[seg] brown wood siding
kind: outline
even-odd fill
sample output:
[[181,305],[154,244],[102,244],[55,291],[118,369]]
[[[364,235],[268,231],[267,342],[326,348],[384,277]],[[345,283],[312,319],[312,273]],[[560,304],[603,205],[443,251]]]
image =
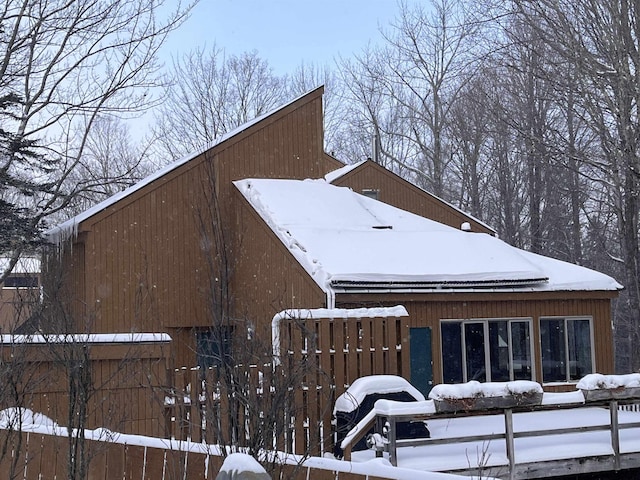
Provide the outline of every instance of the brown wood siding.
[[442,295],[430,302],[425,294],[422,299],[402,301],[402,295],[395,295],[391,298],[385,298],[384,295],[371,296],[368,303],[364,295],[360,295],[356,303],[346,295],[342,295],[337,298],[340,307],[371,306],[378,305],[391,306],[401,304],[405,306],[409,313],[409,327],[432,327],[432,349],[434,380],[437,384],[442,382],[442,346],[440,340],[440,321],[447,319],[489,319],[512,318],[529,318],[533,320],[533,353],[536,364],[536,381],[542,381],[539,323],[541,317],[557,316],[561,317],[576,316],[585,316],[593,319],[594,350],[595,362],[594,370],[599,373],[610,374],[614,373],[613,354],[613,343],[611,323],[611,311],[610,300],[604,295],[600,298],[570,298],[571,293],[563,292],[565,299],[549,298],[544,294],[538,294],[538,300],[533,294],[524,295],[520,299],[515,294],[503,300],[481,300],[477,295],[471,296],[460,294]]
[[428,193],[375,163],[370,160],[355,168],[333,182],[335,185],[349,187],[355,191],[361,193],[365,190],[371,189],[379,191],[379,200],[402,209],[458,229],[463,222],[469,222],[473,232],[478,232],[494,234],[493,230],[438,198]]
[[236,310],[240,318],[252,319],[257,325],[263,324],[262,334],[270,338],[271,320],[276,313],[291,308],[321,308],[326,306],[326,295],[294,258],[292,254],[277,237],[242,196],[239,191],[235,193],[236,201],[238,205],[238,215],[237,220],[239,245],[237,252],[238,261],[232,285],[236,296]]
[[[296,178],[321,177],[330,170],[322,145],[322,89],[318,89],[271,116],[255,124],[84,221],[79,227],[81,234],[78,240],[86,253],[84,262],[74,263],[73,278],[87,278],[84,285],[87,313],[77,322],[95,332],[150,331],[165,331],[182,332],[179,337],[190,341],[188,347],[174,341],[179,363],[194,359],[191,327],[208,326],[207,289],[206,253],[203,249],[204,235],[198,217],[203,214],[205,223],[211,221],[207,206],[207,198],[213,177],[222,210],[222,221],[232,243],[236,235],[236,198],[232,181],[251,177],[274,178]],[[296,296],[302,301],[309,300],[307,284],[297,293],[297,287],[287,286],[288,292],[278,293],[284,302]],[[237,271],[248,278],[235,278],[236,285],[253,285],[255,268],[243,267]],[[254,309],[242,313],[254,316],[271,315],[282,308],[278,300],[271,300],[268,311]],[[268,281],[261,281],[255,291],[263,291],[267,283],[272,285],[276,270],[266,269]],[[293,266],[291,259],[283,260],[281,251],[279,272]],[[309,279],[300,282],[314,283]],[[288,273],[281,278],[291,278]]]
[[166,372],[166,357],[169,351],[168,345],[155,343],[125,343],[61,345],[49,344],[6,344],[0,344],[0,359],[11,376],[16,393],[9,395],[0,395],[0,408],[16,407],[16,397],[20,405],[47,416],[62,426],[68,425],[70,403],[69,394],[69,375],[76,374],[67,360],[75,349],[82,349],[88,356],[87,368],[91,368],[91,383],[86,401],[87,415],[87,428],[104,427],[116,432],[155,436],[164,434],[163,416]]

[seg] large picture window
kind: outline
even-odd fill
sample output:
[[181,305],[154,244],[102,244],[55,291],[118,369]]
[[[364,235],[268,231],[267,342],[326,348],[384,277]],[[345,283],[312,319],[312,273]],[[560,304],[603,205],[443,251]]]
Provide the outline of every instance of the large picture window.
[[540,318],[540,329],[543,373],[543,382],[566,382],[578,380],[587,374],[593,373],[592,336],[591,318]]
[[443,363],[443,379],[445,383],[463,383],[471,380],[488,381],[533,380],[531,350],[531,321],[527,319],[511,319],[473,320],[442,320],[441,325],[442,355]]

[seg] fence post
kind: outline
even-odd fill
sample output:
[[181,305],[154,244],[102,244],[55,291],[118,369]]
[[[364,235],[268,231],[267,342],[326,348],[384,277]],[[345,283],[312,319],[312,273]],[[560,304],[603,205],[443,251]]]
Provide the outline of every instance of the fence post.
[[393,466],[397,466],[397,447],[396,442],[397,436],[397,432],[396,428],[397,426],[395,417],[387,417],[388,433],[387,431],[389,446],[389,461]]
[[514,437],[513,420],[512,409],[505,409],[504,413],[505,417],[505,431],[506,451],[508,459],[509,465],[509,478],[512,479],[514,478],[515,470],[515,454]]
[[166,373],[166,377],[167,391],[165,392],[165,396],[162,400],[164,407],[165,435],[166,438],[172,438],[173,434],[173,418],[175,418],[175,403],[176,399],[175,390],[175,376],[173,368],[167,368]]
[[611,422],[611,440],[614,457],[614,467],[617,472],[620,468],[620,453],[619,434],[618,411],[618,400],[611,400],[609,406]]

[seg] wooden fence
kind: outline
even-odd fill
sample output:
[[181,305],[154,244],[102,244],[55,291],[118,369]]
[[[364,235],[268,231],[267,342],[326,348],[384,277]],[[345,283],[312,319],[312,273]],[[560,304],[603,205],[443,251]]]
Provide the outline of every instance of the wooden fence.
[[[125,436],[108,440],[87,440],[89,460],[87,480],[214,480],[224,460],[215,447],[184,442],[170,442],[148,437]],[[0,449],[0,470],[5,478],[17,480],[43,480],[68,478],[68,440],[63,434],[23,431],[18,439],[17,433],[0,429],[0,446],[9,440],[7,451]],[[286,459],[271,472],[272,479],[305,480],[311,478],[315,480],[376,480],[408,478],[407,470],[391,467],[377,466],[376,476],[370,475],[370,467],[345,461],[309,458],[305,460]],[[441,477],[427,472],[411,471],[412,480],[431,480]],[[17,450],[11,449],[19,442],[21,447]]]
[[[356,379],[362,376],[376,374],[408,375],[408,327],[402,314],[393,309],[378,309],[383,316],[366,315],[370,309],[347,311],[339,318],[306,311],[287,312],[274,320],[274,348],[277,352],[276,360],[258,365],[234,366],[232,382],[229,372],[219,366],[205,370],[185,368],[169,370],[167,384],[175,386],[165,403],[166,435],[171,438],[227,445],[252,446],[254,433],[268,439],[264,447],[297,454],[309,453],[320,455],[333,449],[332,409],[336,399]],[[228,437],[234,425],[246,427],[237,439]]]
[[166,431],[162,420],[166,370],[170,339],[164,334],[102,334],[98,335],[25,336],[0,335],[0,410],[19,407],[43,414],[60,425],[69,425],[70,408],[73,416],[86,415],[86,428],[104,427],[119,432],[162,436]]

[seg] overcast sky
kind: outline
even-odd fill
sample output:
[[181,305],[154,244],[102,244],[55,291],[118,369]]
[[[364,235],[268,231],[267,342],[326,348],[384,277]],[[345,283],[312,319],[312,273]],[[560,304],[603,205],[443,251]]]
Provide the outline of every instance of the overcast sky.
[[[201,0],[194,10],[191,17],[170,39],[164,50],[165,59],[169,64],[171,55],[179,55],[196,47],[209,47],[215,44],[231,55],[256,50],[261,58],[266,59],[277,75],[292,73],[300,63],[334,66],[334,60],[340,56],[347,57],[359,52],[370,42],[377,43],[381,39],[379,26],[387,27],[399,13],[398,0]],[[427,0],[412,0],[408,3],[427,3]]]

